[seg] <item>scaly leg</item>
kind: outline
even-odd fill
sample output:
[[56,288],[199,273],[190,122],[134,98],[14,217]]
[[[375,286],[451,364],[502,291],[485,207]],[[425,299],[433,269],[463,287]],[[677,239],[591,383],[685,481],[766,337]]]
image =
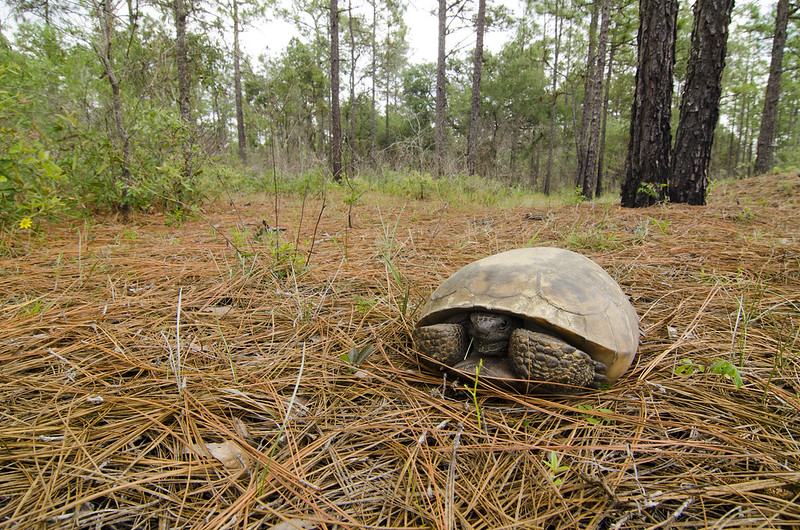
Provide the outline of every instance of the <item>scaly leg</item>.
[[542,390],[557,392],[570,392],[569,386],[598,388],[607,383],[606,366],[602,363],[594,360],[586,353],[553,336],[520,328],[513,332],[509,342],[509,360],[522,379],[555,384],[542,386]]
[[469,338],[466,331],[462,325],[450,323],[441,323],[417,328],[413,331],[412,336],[415,346],[422,353],[448,366],[452,366],[465,358],[466,352],[469,342]]

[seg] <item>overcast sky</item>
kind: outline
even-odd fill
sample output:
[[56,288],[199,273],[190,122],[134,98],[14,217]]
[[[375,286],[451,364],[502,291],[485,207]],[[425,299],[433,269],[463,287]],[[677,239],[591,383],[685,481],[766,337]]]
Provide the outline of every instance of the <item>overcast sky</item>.
[[[411,63],[436,62],[438,24],[436,15],[432,12],[437,6],[436,0],[409,0],[405,18],[408,27],[409,57]],[[249,28],[242,34],[242,45],[246,53],[255,59],[265,53],[270,57],[275,57],[284,49],[292,37],[298,35],[296,29],[289,23],[278,20],[273,20],[268,23]],[[509,33],[491,32],[485,36],[485,46],[492,51],[500,51],[504,42],[509,38]],[[0,24],[8,24],[11,11],[7,0],[0,0]],[[517,14],[521,12],[521,6],[524,0],[496,0],[496,3],[502,3]],[[461,35],[450,36],[448,43],[448,47],[458,44],[459,40],[472,37],[466,32]],[[758,0],[763,9],[771,9],[777,0]],[[365,5],[361,1],[355,0],[354,5]],[[340,0],[340,5],[345,3]]]
[[[411,63],[436,62],[438,41],[438,18],[432,11],[437,7],[437,2],[433,0],[409,0],[405,16],[405,20],[408,27],[409,57]],[[255,58],[266,52],[271,57],[275,57],[285,48],[292,36],[298,36],[297,32],[291,24],[281,21],[269,21],[266,26],[249,28],[242,37],[242,45],[246,52],[251,56]],[[488,33],[485,37],[485,46],[492,51],[498,51],[509,36],[498,33]],[[448,43],[449,47],[467,35],[454,35]],[[510,7],[522,2],[518,0],[509,0],[504,3]],[[364,4],[356,0],[355,4]],[[344,4],[340,0],[340,7]]]
[[[438,18],[433,12],[437,6],[436,0],[409,0],[405,18],[408,27],[409,57],[411,63],[436,62],[437,48]],[[297,32],[291,24],[281,21],[272,21],[258,28],[249,28],[242,38],[243,48],[253,59],[266,52],[268,56],[275,57],[285,48],[292,36],[296,36]],[[489,32],[485,37],[485,47],[492,51],[499,51],[504,43],[509,37],[509,33]],[[494,3],[505,4],[515,15],[521,13],[524,0],[498,0]],[[449,37],[448,47],[455,45],[459,40],[472,37],[466,33]],[[778,0],[758,0],[764,10],[772,8]],[[355,0],[354,5],[364,5],[359,0]],[[340,0],[340,9],[346,3]]]

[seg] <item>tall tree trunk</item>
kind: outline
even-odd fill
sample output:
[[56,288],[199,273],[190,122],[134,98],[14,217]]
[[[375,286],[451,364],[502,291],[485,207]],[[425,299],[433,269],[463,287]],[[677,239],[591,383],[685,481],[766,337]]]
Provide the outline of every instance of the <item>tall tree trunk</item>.
[[116,140],[122,156],[122,165],[118,179],[122,191],[121,204],[118,205],[120,211],[125,215],[130,214],[131,208],[127,195],[131,182],[129,136],[124,124],[120,83],[114,65],[112,50],[112,38],[114,30],[114,15],[111,0],[102,0],[100,5],[101,21],[101,40],[99,53],[106,77],[112,90],[112,111],[115,127],[115,133],[111,136],[116,136]]
[[672,171],[669,189],[670,202],[704,205],[706,201],[706,188],[715,128],[718,120],[722,75],[725,63],[728,32],[734,0],[698,0],[695,5],[690,57],[687,69],[687,77],[680,105],[680,115],[671,165]]
[[240,58],[241,60],[241,53],[239,41],[239,34],[240,30],[238,8],[238,0],[233,0],[233,21],[234,65],[234,80],[235,100],[238,142],[238,155],[242,164],[246,164],[246,139],[243,112],[241,73]]
[[447,4],[446,0],[439,0],[438,5],[438,46],[436,92],[435,123],[435,141],[436,173],[440,178],[444,173],[444,153],[446,137],[445,134],[445,119],[446,97],[445,85],[446,79],[446,52],[445,48],[447,8]]
[[386,81],[385,102],[385,137],[384,144],[387,148],[392,145],[392,139],[390,133],[390,98],[391,74],[390,75],[387,69]]
[[789,16],[789,0],[778,0],[776,11],[775,32],[773,42],[770,69],[767,85],[757,145],[757,152],[754,170],[756,175],[764,174],[772,168],[773,143],[775,135],[782,71],[782,64],[785,45],[787,37],[787,28]]
[[355,96],[356,47],[355,41],[353,21],[352,0],[348,0],[348,19],[350,58],[349,85],[348,135],[346,143],[348,148],[347,165],[347,173],[350,179],[355,178],[355,171],[354,167],[355,157],[355,107],[356,103]]
[[599,197],[603,194],[604,188],[604,178],[605,174],[604,169],[605,164],[604,159],[605,154],[606,138],[608,109],[614,54],[616,49],[613,45],[609,51],[608,66],[604,88],[603,109],[601,131],[599,145],[599,149],[597,171],[597,178],[595,196]]
[[582,117],[578,136],[577,137],[577,155],[578,169],[576,181],[576,187],[584,187],[586,158],[588,132],[591,120],[592,102],[594,100],[593,91],[596,86],[596,76],[595,67],[597,63],[597,27],[600,9],[601,0],[594,0],[593,5],[589,33],[589,39],[587,65],[584,81],[584,92]]
[[176,31],[176,61],[178,81],[178,98],[180,117],[187,133],[183,141],[182,150],[183,160],[182,177],[185,185],[190,182],[193,174],[190,137],[191,129],[190,82],[188,64],[188,52],[186,42],[186,31],[188,14],[185,0],[175,0],[173,5]]
[[602,11],[596,59],[596,63],[592,70],[593,75],[591,92],[592,98],[589,104],[590,114],[588,137],[581,184],[582,193],[585,198],[591,199],[594,193],[597,179],[598,155],[598,150],[600,138],[601,117],[603,102],[603,78],[605,67],[605,58],[608,39],[610,20],[610,0],[600,0]]
[[558,66],[561,39],[561,35],[563,28],[563,20],[560,13],[561,1],[555,3],[556,10],[554,27],[555,39],[552,80],[551,99],[551,113],[549,143],[548,153],[543,191],[545,195],[549,195],[550,191],[555,142],[556,107],[557,97],[557,78],[559,73]]
[[342,143],[341,118],[339,96],[339,17],[338,0],[330,0],[330,28],[331,50],[330,62],[331,102],[331,167],[332,177],[335,182],[340,182],[342,178]]
[[517,120],[514,120],[512,124],[512,131],[510,152],[509,161],[509,177],[512,182],[516,182],[516,172],[519,142],[520,130],[521,128]]
[[634,98],[631,115],[630,138],[625,167],[625,179],[622,186],[621,203],[623,207],[642,207],[665,201],[668,182],[671,136],[670,123],[678,5],[676,0],[640,0],[639,7],[640,24],[638,31],[638,56]]
[[480,90],[482,70],[483,54],[483,44],[485,25],[485,0],[479,0],[478,16],[476,27],[476,42],[473,59],[472,93],[471,100],[471,110],[468,135],[467,152],[468,175],[473,176],[476,170],[477,152],[478,123],[480,106]]
[[371,103],[370,126],[369,154],[370,164],[374,167],[376,163],[375,158],[376,117],[376,93],[377,71],[377,44],[376,40],[377,36],[377,0],[373,0],[371,47]]

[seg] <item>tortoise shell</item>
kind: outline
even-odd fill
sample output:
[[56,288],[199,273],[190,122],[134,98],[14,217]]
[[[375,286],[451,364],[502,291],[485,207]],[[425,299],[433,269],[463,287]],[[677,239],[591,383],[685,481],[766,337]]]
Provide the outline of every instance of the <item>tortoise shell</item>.
[[471,263],[458,270],[435,290],[422,308],[417,327],[446,322],[463,322],[475,310],[508,314],[520,318],[525,328],[547,332],[557,336],[606,365],[609,382],[616,380],[628,369],[638,349],[639,339],[638,315],[625,294],[608,273],[587,257],[568,250],[546,247],[536,247],[507,251]]

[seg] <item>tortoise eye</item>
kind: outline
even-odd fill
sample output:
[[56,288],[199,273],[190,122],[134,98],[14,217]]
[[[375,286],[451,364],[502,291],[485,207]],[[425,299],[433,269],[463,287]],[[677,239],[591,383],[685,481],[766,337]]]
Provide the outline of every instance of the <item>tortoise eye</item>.
[[509,324],[508,320],[505,320],[505,319],[501,321],[500,325],[500,329],[505,329],[507,328]]

